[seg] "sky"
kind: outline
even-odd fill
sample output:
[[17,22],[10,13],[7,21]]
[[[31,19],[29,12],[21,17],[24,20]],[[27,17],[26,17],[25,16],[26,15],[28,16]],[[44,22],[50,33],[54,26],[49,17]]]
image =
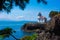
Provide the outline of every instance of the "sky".
[[46,0],[48,4],[46,5],[42,3],[42,2],[38,4],[36,0],[30,0],[30,3],[25,6],[27,7],[23,10],[19,9],[19,7],[18,6],[14,6],[10,13],[8,15],[7,12],[3,11],[0,12],[0,20],[6,20],[19,21],[25,21],[23,20],[28,21],[37,21],[37,19],[38,21],[37,16],[39,12],[49,20],[50,18],[49,17],[49,13],[52,11],[60,11],[60,0]]

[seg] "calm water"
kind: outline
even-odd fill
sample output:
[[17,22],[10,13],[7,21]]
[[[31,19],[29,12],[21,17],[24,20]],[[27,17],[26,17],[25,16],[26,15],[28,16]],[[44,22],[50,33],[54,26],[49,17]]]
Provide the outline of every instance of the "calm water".
[[[31,35],[33,33],[27,33],[22,30],[21,29],[24,24],[28,22],[29,21],[21,21],[17,22],[11,21],[0,21],[0,30],[4,28],[9,27],[16,31],[17,32],[12,34],[17,38],[21,38],[26,35]],[[5,38],[4,40],[16,40],[14,38],[10,36],[9,38]]]

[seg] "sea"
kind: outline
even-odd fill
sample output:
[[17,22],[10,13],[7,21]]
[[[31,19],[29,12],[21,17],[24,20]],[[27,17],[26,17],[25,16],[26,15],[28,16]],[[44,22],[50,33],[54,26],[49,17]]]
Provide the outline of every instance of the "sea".
[[[26,23],[30,22],[32,21],[0,21],[0,30],[1,30],[8,27],[11,28],[16,31],[16,32],[11,35],[13,35],[17,38],[19,38],[19,39],[23,37],[28,35],[32,35],[34,33],[29,33],[22,30],[23,25]],[[11,36],[7,37],[3,40],[16,40]]]

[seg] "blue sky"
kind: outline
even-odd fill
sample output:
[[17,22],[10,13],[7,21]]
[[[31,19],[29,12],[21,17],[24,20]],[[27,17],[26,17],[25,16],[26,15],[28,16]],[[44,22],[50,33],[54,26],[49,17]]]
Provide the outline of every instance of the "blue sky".
[[24,11],[18,8],[20,7],[16,6],[18,7],[14,6],[13,8],[10,13],[11,14],[8,14],[4,11],[0,12],[0,20],[6,20],[19,21],[25,20],[32,21],[37,21],[38,20],[37,17],[38,13],[41,12],[41,14],[47,18],[48,20],[49,18],[48,14],[49,16],[49,12],[53,10],[54,11],[60,11],[60,7],[59,3],[60,5],[60,0],[45,0],[49,3],[46,5],[45,6],[42,2],[38,4],[36,1],[37,0],[30,0],[30,3],[26,5],[26,7]]

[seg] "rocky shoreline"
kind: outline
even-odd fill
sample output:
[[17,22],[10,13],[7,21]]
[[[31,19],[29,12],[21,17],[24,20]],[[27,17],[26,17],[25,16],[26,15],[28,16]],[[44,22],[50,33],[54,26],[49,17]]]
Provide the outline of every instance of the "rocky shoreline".
[[52,18],[51,19],[49,22],[41,24],[42,23],[28,23],[24,24],[22,30],[26,32],[36,32],[38,35],[36,39],[37,40],[60,40],[60,14],[58,15],[57,15]]
[[45,24],[37,23],[30,22],[32,23],[27,23],[23,25],[22,30],[28,32],[32,32],[40,30],[45,30]]

